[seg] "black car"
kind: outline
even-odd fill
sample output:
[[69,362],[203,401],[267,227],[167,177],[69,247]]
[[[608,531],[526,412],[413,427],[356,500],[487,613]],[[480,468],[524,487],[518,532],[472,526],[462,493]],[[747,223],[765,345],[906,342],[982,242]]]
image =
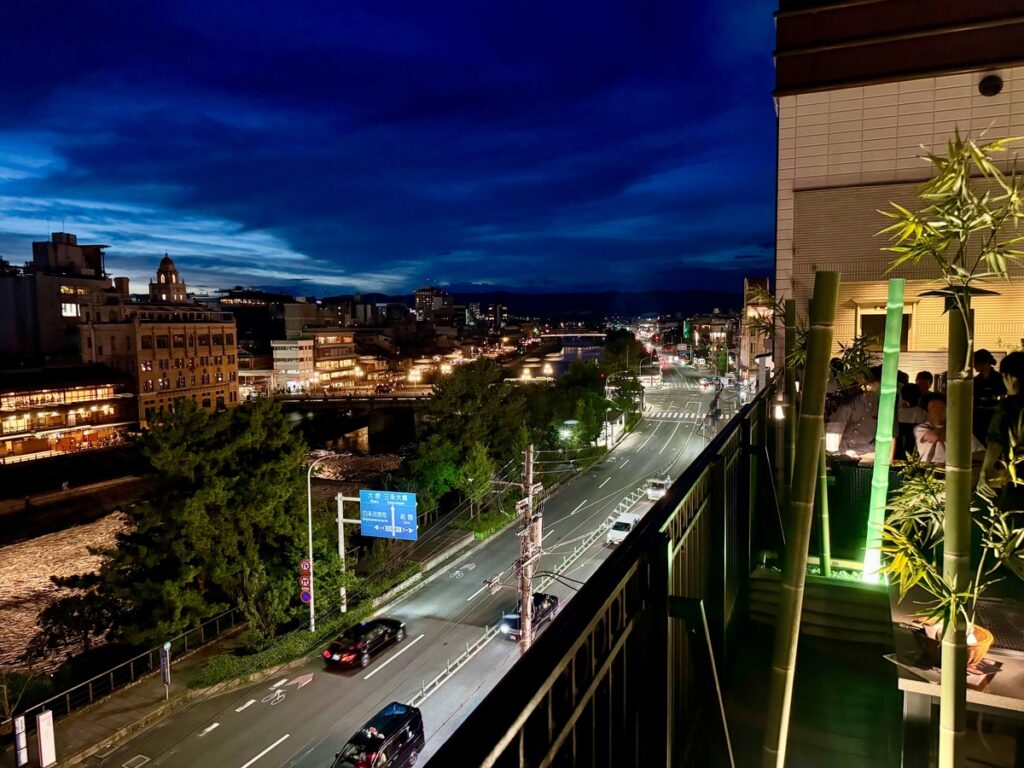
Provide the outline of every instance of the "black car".
[[335,639],[322,655],[329,666],[350,667],[366,667],[372,657],[394,643],[401,642],[405,636],[405,624],[397,620],[382,618],[361,623],[353,627]]
[[407,768],[415,763],[425,744],[422,716],[418,708],[393,701],[382,709],[356,733],[349,740],[335,758],[332,768]]
[[[556,596],[537,592],[533,594],[533,628],[534,632],[538,631],[541,625],[553,618],[557,611],[560,599]],[[503,613],[499,629],[503,636],[511,640],[517,641],[521,638],[520,609],[517,604],[513,609]]]

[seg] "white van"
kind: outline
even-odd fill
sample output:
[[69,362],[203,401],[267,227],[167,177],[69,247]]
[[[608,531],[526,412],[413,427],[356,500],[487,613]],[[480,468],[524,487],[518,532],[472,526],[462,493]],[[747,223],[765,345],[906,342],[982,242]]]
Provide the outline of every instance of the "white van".
[[633,513],[626,512],[619,515],[608,530],[606,541],[607,545],[615,545],[622,542],[633,529],[640,520],[640,515]]
[[647,481],[647,496],[649,500],[657,500],[662,498],[666,493],[671,484],[671,478],[667,475],[662,477],[652,478]]

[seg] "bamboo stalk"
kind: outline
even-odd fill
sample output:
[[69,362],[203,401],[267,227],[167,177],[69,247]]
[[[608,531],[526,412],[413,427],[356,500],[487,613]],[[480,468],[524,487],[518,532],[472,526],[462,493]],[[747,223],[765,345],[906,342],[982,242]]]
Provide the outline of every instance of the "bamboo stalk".
[[819,549],[821,565],[821,575],[827,578],[832,576],[831,563],[829,507],[827,485],[827,467],[824,430],[823,430],[820,451],[818,483],[815,495],[815,504],[818,511],[819,533]]
[[[944,521],[943,578],[958,594],[967,591],[971,577],[970,552],[971,449],[973,382],[970,362],[973,331],[973,318],[969,308],[969,296],[965,295],[950,308],[948,315],[948,367],[946,445],[946,501]],[[954,622],[945,622],[941,650],[941,682],[939,748],[939,768],[962,768],[965,762],[964,747],[966,724],[966,671],[967,661],[966,620],[959,611]]]
[[791,484],[795,452],[796,418],[798,411],[796,365],[792,362],[797,342],[796,334],[797,316],[795,299],[785,299],[784,305],[785,347],[784,374],[784,435],[785,443],[783,500],[788,499]]
[[824,424],[823,414],[829,363],[833,340],[833,325],[837,303],[839,276],[836,272],[820,271],[815,274],[814,297],[811,306],[807,354],[799,419],[797,426],[789,508],[790,535],[788,539],[781,582],[763,755],[763,765],[767,768],[784,766],[806,572],[809,541]]
[[881,534],[888,495],[888,484],[893,442],[893,433],[904,302],[905,280],[900,278],[889,279],[885,330],[884,334],[882,375],[880,387],[874,458],[862,580],[867,583],[878,583],[881,564]]

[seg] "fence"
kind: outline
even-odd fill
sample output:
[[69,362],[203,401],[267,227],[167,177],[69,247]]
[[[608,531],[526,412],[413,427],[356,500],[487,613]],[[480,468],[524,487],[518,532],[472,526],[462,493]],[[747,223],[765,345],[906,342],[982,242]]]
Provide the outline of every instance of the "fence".
[[759,495],[770,495],[769,408],[772,391],[769,387],[732,419],[580,590],[516,666],[514,675],[506,675],[429,762],[430,768],[449,765],[510,766],[728,765],[732,762],[715,667],[729,651],[732,630],[751,568],[751,537]]
[[[35,715],[47,710],[52,710],[55,717],[61,717],[90,704],[160,669],[160,647],[156,647],[32,706],[19,714],[26,716],[26,722],[29,727],[34,727]],[[237,609],[230,609],[175,637],[170,639],[172,659],[185,656],[219,637],[242,622],[242,613]],[[6,726],[12,721],[8,720],[1,725]]]

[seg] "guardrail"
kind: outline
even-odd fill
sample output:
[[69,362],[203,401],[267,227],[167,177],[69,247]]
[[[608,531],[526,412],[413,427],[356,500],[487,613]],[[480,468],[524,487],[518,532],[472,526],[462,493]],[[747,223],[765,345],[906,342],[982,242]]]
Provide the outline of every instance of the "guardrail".
[[[53,711],[55,717],[65,716],[139,680],[160,670],[160,647],[156,647],[134,657],[110,669],[46,699],[20,712],[26,719],[26,725],[31,730],[34,726],[34,715],[47,710]],[[193,652],[223,635],[242,622],[242,614],[238,609],[232,608],[175,637],[170,638],[172,658],[180,658]],[[0,726],[6,726],[13,722],[13,718],[0,722]]]
[[762,513],[765,527],[773,523],[763,501],[770,492],[775,431],[769,417],[773,386],[763,391],[720,431],[580,589],[526,653],[429,760],[428,768],[452,765],[496,766],[581,765],[655,765],[696,766],[730,764],[732,758],[715,667],[730,653],[732,633],[751,569],[751,542]]

